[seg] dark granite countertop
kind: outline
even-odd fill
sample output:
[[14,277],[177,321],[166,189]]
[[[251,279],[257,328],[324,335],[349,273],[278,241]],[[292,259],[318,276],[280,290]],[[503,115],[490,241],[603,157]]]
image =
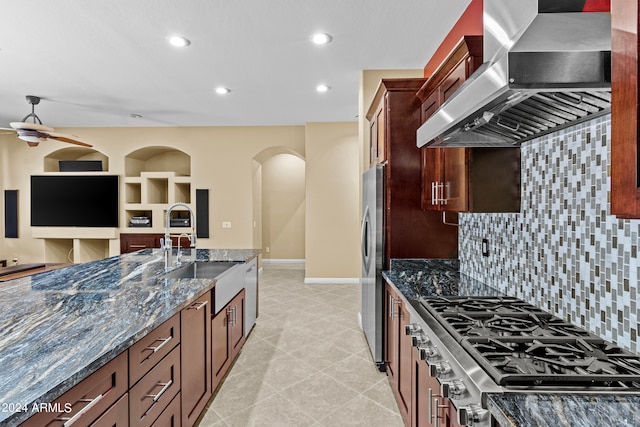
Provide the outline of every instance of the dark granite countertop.
[[[640,395],[582,394],[548,393],[510,393],[487,395],[488,408],[501,427],[601,427],[605,426],[628,427],[640,427]],[[458,260],[440,259],[397,259],[391,261],[390,270],[383,272],[383,276],[395,286],[408,301],[412,301],[421,296],[474,296],[501,295],[497,290],[459,272]]]
[[[215,285],[211,279],[170,279],[162,277],[164,264],[162,252],[155,248],[140,251],[7,281],[0,286],[0,420],[0,426],[15,426],[28,417],[28,413],[13,413],[1,409],[17,405],[30,405],[41,402],[49,403],[178,312]],[[259,254],[260,250],[218,250],[196,249],[197,261],[247,261]]]

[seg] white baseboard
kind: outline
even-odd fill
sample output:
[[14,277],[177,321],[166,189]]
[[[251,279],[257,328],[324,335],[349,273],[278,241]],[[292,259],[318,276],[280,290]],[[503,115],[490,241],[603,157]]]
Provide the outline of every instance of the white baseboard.
[[305,278],[304,281],[305,284],[356,284],[360,283],[360,278]]
[[283,263],[303,264],[305,263],[305,259],[267,259],[263,258],[262,260],[263,264],[281,264],[279,263],[285,264]]

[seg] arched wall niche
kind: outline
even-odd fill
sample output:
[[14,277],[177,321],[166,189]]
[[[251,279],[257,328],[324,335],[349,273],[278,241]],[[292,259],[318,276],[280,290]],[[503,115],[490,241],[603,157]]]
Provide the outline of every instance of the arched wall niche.
[[59,172],[59,161],[72,160],[98,160],[102,161],[102,171],[109,171],[109,158],[104,154],[94,149],[86,147],[75,146],[65,148],[55,151],[44,157],[44,172]]
[[132,152],[125,156],[125,176],[130,177],[141,176],[141,172],[174,172],[176,176],[191,176],[191,155],[172,147],[162,146],[148,146]]

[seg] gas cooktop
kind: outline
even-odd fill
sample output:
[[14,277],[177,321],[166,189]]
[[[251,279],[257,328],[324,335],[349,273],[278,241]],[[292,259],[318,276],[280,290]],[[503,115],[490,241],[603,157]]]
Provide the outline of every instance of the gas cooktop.
[[439,297],[435,298],[421,298],[420,302],[493,379],[497,384],[508,387],[602,387],[640,391],[640,357],[608,342],[519,299],[504,297]]

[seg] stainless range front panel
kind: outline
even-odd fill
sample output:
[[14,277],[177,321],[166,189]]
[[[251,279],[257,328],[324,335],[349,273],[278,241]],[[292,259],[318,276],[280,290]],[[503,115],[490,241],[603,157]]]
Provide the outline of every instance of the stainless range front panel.
[[363,174],[363,184],[361,238],[362,266],[361,287],[361,308],[362,326],[371,351],[372,356],[379,369],[384,370],[383,313],[383,304],[384,288],[382,276],[384,253],[384,165],[375,165]]

